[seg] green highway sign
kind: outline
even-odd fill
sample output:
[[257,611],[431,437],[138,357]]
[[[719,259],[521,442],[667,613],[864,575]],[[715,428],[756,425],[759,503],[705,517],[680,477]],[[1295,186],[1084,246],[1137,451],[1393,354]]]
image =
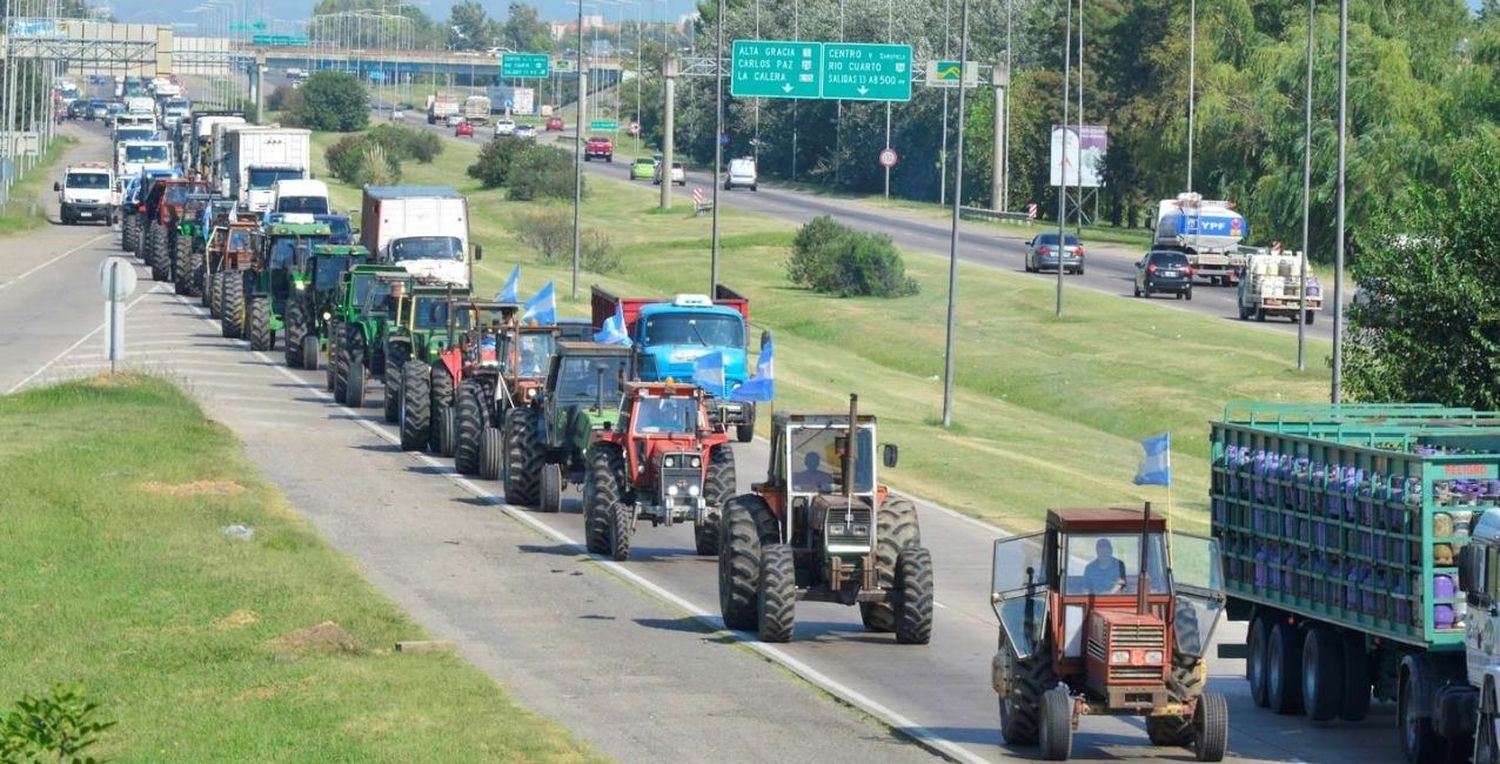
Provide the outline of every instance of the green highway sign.
[[546,78],[550,76],[551,58],[546,54],[512,53],[505,53],[502,57],[501,76],[507,78]]
[[574,59],[563,58],[559,58],[552,63],[553,71],[561,73],[573,73],[577,71]]
[[257,34],[252,36],[252,44],[277,47],[296,46],[306,46],[310,43],[306,36]]
[[595,120],[590,122],[589,129],[593,131],[602,131],[611,132],[618,131],[619,127],[618,121],[612,120]]
[[830,99],[885,101],[909,101],[911,97],[911,47],[907,45],[852,43],[831,43],[824,43],[824,66],[822,98]]
[[765,97],[815,99],[822,97],[822,77],[823,43],[816,42],[737,40],[732,43],[731,64],[731,94],[736,97]]

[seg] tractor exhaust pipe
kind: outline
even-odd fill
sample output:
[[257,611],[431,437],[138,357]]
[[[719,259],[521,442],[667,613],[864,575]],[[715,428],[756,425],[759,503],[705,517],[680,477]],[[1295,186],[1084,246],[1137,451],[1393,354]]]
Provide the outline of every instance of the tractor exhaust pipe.
[[1148,601],[1149,583],[1148,564],[1150,559],[1149,552],[1150,526],[1152,513],[1151,502],[1145,502],[1140,544],[1137,592],[1137,607],[1138,615],[1148,615]]
[[852,496],[853,477],[855,472],[856,460],[857,425],[858,409],[858,394],[850,394],[849,427],[841,460],[842,474],[842,491],[845,498],[849,500]]

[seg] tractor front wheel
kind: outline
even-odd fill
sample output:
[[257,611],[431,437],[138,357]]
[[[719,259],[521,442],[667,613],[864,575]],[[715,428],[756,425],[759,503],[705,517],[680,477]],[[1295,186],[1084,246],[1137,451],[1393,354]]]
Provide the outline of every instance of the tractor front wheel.
[[762,550],[757,591],[756,612],[759,638],[765,642],[780,643],[790,641],[794,630],[796,593],[794,560],[791,548],[785,544],[767,544]]
[[625,561],[629,559],[634,523],[634,515],[633,508],[624,502],[615,502],[607,511],[609,520],[608,527],[609,555],[616,561]]
[[301,301],[295,298],[289,301],[284,326],[284,342],[283,346],[285,362],[288,368],[304,368],[304,347],[303,338],[307,332],[307,313]]
[[[895,582],[898,558],[905,549],[912,547],[919,547],[921,543],[920,530],[915,509],[911,502],[904,498],[889,495],[877,510],[876,577],[877,586],[890,591],[896,586]],[[891,602],[863,602],[859,604],[862,621],[867,630],[877,632],[891,632],[897,627],[897,614]]]
[[365,372],[363,347],[351,340],[347,339],[340,346],[341,355],[340,368],[344,393],[344,401],[349,407],[358,409],[363,407],[365,400]]
[[210,317],[217,320],[221,318],[220,308],[224,277],[224,272],[216,272],[207,276],[205,285],[206,295],[206,304],[209,309]]
[[625,472],[623,454],[617,445],[609,443],[597,443],[589,451],[589,466],[582,489],[582,501],[586,546],[589,552],[602,555],[610,552],[610,527],[613,508],[621,502],[623,477]]
[[432,367],[429,385],[431,393],[430,411],[429,415],[430,429],[428,444],[429,450],[443,457],[452,457],[454,435],[448,425],[452,421],[451,414],[444,414],[451,410],[454,394],[453,378],[446,365],[440,361]]
[[146,258],[151,270],[152,279],[159,282],[165,282],[171,280],[171,253],[169,248],[170,244],[165,226],[154,223],[150,225],[148,238],[149,247],[146,251]]
[[497,427],[487,425],[480,434],[478,469],[479,477],[486,480],[497,480],[500,476],[503,464],[502,454],[504,448],[502,431]]
[[317,371],[320,361],[320,346],[318,337],[309,333],[303,335],[300,343],[301,347],[301,354],[302,368],[306,370]]
[[1043,693],[1040,717],[1041,722],[1039,742],[1043,760],[1066,761],[1071,755],[1073,712],[1074,704],[1065,685],[1059,685]]
[[185,235],[179,234],[171,238],[172,243],[170,255],[171,261],[171,269],[175,294],[186,295],[191,294],[193,270],[190,261],[191,253],[191,238]]
[[190,247],[187,259],[187,283],[185,287],[185,294],[202,299],[204,296],[203,289],[205,268],[204,263],[204,253]]
[[896,614],[895,629],[897,642],[901,644],[928,644],[931,636],[934,598],[932,561],[929,551],[922,547],[909,547],[902,550],[898,558],[896,574]]
[[718,584],[721,612],[725,625],[730,629],[747,630],[756,627],[758,590],[763,545],[778,543],[781,535],[776,520],[763,498],[755,494],[744,494],[731,499],[724,507],[721,518],[718,564]]
[[540,512],[547,513],[558,513],[561,509],[561,496],[563,485],[561,466],[557,464],[544,464],[541,469],[540,480],[540,493],[537,505]]
[[221,332],[224,337],[235,339],[243,337],[245,326],[245,292],[243,280],[238,273],[226,274],[223,291],[221,295]]
[[543,450],[538,431],[537,412],[529,407],[516,407],[507,412],[505,419],[506,442],[505,493],[507,502],[515,505],[534,506],[538,503],[543,454]]
[[729,444],[722,444],[710,450],[703,495],[708,507],[705,519],[694,526],[695,548],[698,555],[711,556],[719,553],[719,523],[725,506],[732,497],[737,486],[733,452]]
[[479,442],[482,432],[486,425],[481,397],[482,386],[470,381],[465,381],[460,385],[456,409],[457,433],[454,452],[455,468],[460,474],[472,476],[479,473]]
[[[1008,683],[1009,691],[999,697],[999,711],[1002,737],[1010,745],[1024,746],[1035,745],[1039,741],[1041,704],[1044,693],[1058,681],[1053,666],[1050,646],[1044,642],[1025,659],[1013,658]],[[1002,634],[999,651],[1013,651]]]
[[402,389],[400,395],[400,446],[405,451],[423,450],[429,442],[431,430],[431,368],[419,360],[410,360],[402,368]]
[[270,324],[270,297],[262,295],[250,298],[249,305],[249,338],[251,350],[262,351],[272,350],[274,343],[274,334]]
[[1200,698],[1194,720],[1194,730],[1193,749],[1197,760],[1201,762],[1221,762],[1226,752],[1228,732],[1228,710],[1226,698],[1220,693],[1207,693]]

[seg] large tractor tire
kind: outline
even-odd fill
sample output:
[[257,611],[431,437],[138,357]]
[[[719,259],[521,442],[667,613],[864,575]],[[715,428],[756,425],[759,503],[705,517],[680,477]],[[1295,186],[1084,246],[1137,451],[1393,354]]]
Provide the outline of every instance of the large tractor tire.
[[121,249],[126,252],[135,253],[139,247],[140,219],[136,214],[127,214],[121,221]]
[[456,408],[456,420],[457,430],[454,454],[455,468],[460,474],[472,476],[479,473],[479,441],[483,431],[487,424],[482,399],[483,387],[475,382],[467,380],[460,385],[457,397]]
[[486,426],[481,433],[480,438],[478,474],[481,479],[490,480],[498,480],[502,473],[503,463],[504,440],[502,432],[498,427]]
[[[890,590],[895,589],[898,558],[904,549],[921,546],[920,531],[915,508],[909,500],[891,495],[881,504],[877,511],[876,582],[880,588]],[[894,605],[890,602],[859,603],[862,621],[867,630],[878,632],[891,632],[897,627],[897,615]]]
[[273,349],[275,336],[270,324],[270,297],[266,295],[258,295],[250,298],[248,309],[249,325],[248,329],[250,348],[256,351],[267,351]]
[[747,630],[758,627],[757,606],[763,546],[780,543],[779,525],[764,499],[754,494],[742,494],[730,500],[722,511],[718,563],[718,583],[721,612],[726,628]]
[[389,424],[398,424],[400,420],[400,392],[403,384],[402,368],[411,355],[411,347],[404,343],[387,344],[384,356],[385,362],[382,370],[383,388],[383,413],[385,421]]
[[286,366],[290,368],[305,368],[303,340],[308,330],[307,312],[302,302],[297,299],[288,300],[287,312],[284,322],[284,330],[283,347]]
[[180,234],[171,237],[170,259],[171,263],[171,272],[175,293],[182,295],[191,295],[193,287],[192,242],[191,236]]
[[429,434],[428,445],[429,450],[443,457],[453,457],[452,443],[456,436],[447,423],[452,421],[451,409],[454,396],[453,376],[445,364],[440,362],[432,367],[430,383],[431,395],[431,404],[429,420],[431,429]]
[[617,502],[608,509],[609,522],[608,537],[609,554],[612,559],[619,562],[628,561],[635,524],[634,508],[625,502]]
[[216,320],[220,318],[220,306],[225,272],[215,272],[207,276],[205,302],[209,310],[210,317]]
[[239,273],[226,274],[221,295],[221,332],[224,337],[237,339],[244,335],[246,312],[244,283]]
[[344,403],[351,408],[358,409],[363,407],[365,402],[365,356],[362,338],[347,337],[340,345],[341,355],[339,363],[344,393]]
[[326,328],[328,339],[328,355],[325,376],[325,389],[334,395],[335,400],[341,404],[343,400],[342,393],[337,391],[337,384],[339,377],[337,369],[338,363],[338,356],[337,341],[343,331],[341,323],[332,320]]
[[564,483],[562,475],[561,465],[553,463],[543,463],[541,470],[539,484],[539,494],[536,507],[540,512],[549,513],[556,513],[561,511],[561,496]]
[[581,491],[586,547],[589,552],[602,555],[610,553],[610,526],[613,509],[616,505],[622,503],[625,471],[623,453],[618,445],[600,442],[591,447],[588,458],[588,468]]
[[896,617],[894,628],[898,644],[929,644],[931,635],[934,597],[933,568],[929,551],[922,547],[907,547],[901,551],[897,561],[895,583],[896,587],[894,608]]
[[[1002,736],[1006,743],[1013,746],[1030,746],[1038,744],[1040,733],[1042,697],[1047,690],[1057,684],[1057,677],[1054,671],[1051,646],[1043,643],[1026,659],[1012,658],[1011,671],[1008,680],[1011,691],[999,697],[999,712]],[[998,650],[1013,651],[1002,631]]]
[[153,223],[150,228],[150,248],[147,254],[148,262],[153,280],[160,282],[167,282],[172,280],[172,266],[170,244],[167,231],[164,225]]
[[1073,710],[1074,704],[1065,686],[1060,685],[1043,693],[1041,706],[1039,743],[1042,759],[1052,761],[1066,761],[1070,758],[1073,727]]
[[506,446],[505,483],[506,501],[511,504],[536,507],[540,498],[540,482],[544,453],[538,426],[539,412],[529,407],[516,407],[507,412],[505,419]]
[[796,586],[794,561],[791,547],[785,544],[775,543],[763,546],[761,554],[756,606],[758,636],[763,642],[782,643],[790,641],[795,625]]
[[402,368],[402,387],[400,397],[400,447],[406,451],[420,451],[429,444],[431,429],[430,421],[432,397],[430,388],[432,369],[419,360],[410,360]]
[[316,371],[320,364],[320,353],[321,349],[318,337],[310,333],[304,335],[299,343],[301,347],[300,355],[303,370]]
[[710,556],[718,554],[720,532],[719,527],[725,505],[734,496],[737,485],[733,452],[729,444],[721,444],[710,451],[703,495],[709,509],[706,521],[694,525],[695,550],[698,555]]

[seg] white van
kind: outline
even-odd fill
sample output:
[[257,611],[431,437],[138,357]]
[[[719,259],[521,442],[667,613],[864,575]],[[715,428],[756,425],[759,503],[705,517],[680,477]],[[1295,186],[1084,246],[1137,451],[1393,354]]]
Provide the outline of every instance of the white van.
[[82,221],[96,222],[111,226],[118,215],[118,198],[114,189],[114,176],[111,169],[103,163],[88,163],[66,167],[63,181],[54,183],[54,189],[57,193],[60,211],[60,223],[70,225]]
[[724,190],[731,190],[736,187],[747,187],[754,191],[758,190],[756,162],[750,157],[730,159],[728,167],[728,172],[724,179]]
[[294,179],[276,180],[273,186],[270,211],[284,213],[304,213],[314,215],[330,213],[329,192],[325,182],[318,180]]

